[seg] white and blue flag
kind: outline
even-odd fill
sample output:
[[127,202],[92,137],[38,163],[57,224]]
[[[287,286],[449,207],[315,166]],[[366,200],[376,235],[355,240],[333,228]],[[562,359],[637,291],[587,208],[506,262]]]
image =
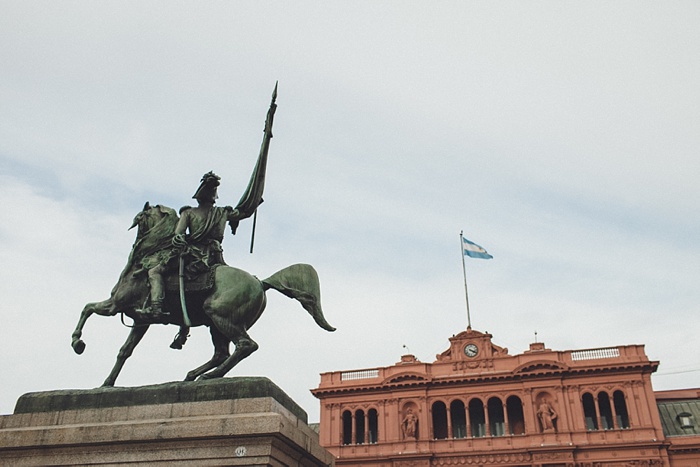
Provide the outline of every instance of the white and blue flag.
[[484,248],[462,237],[463,254],[472,258],[489,259],[493,258]]

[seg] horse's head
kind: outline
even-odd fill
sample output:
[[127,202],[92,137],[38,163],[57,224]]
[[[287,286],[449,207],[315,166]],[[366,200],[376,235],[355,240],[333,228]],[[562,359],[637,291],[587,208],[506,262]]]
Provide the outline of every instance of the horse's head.
[[135,216],[132,224],[129,230],[133,229],[134,227],[138,227],[137,234],[137,239],[141,238],[148,233],[151,229],[162,221],[164,217],[171,215],[175,212],[171,209],[159,205],[151,206],[149,202],[146,202],[141,212],[140,212]]

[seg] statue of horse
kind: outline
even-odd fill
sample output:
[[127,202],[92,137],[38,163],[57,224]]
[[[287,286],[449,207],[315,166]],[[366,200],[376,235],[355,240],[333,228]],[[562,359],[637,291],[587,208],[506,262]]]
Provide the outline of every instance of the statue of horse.
[[[305,264],[295,264],[281,270],[263,281],[240,269],[224,265],[216,267],[213,274],[213,287],[200,292],[188,292],[185,304],[192,326],[209,326],[215,354],[208,362],[188,372],[185,381],[223,377],[239,362],[257,350],[258,344],[251,339],[247,332],[260,317],[266,306],[266,290],[271,288],[299,302],[320,327],[328,331],[336,330],[325,319],[320,303],[320,287],[317,273],[312,266]],[[82,354],[86,346],[81,337],[86,320],[93,314],[104,316],[126,315],[133,320],[133,325],[125,342],[119,351],[115,365],[102,386],[113,386],[124,364],[154,321],[139,311],[148,300],[149,292],[143,274],[139,274],[140,259],[164,246],[172,236],[178,217],[174,210],[163,206],[151,206],[147,202],[143,210],[135,216],[132,228],[138,226],[137,237],[126,265],[108,299],[101,302],[89,303],[84,307],[76,328],[72,335],[72,347],[77,354]],[[161,324],[174,324],[180,326],[181,334],[186,331],[179,294],[166,292],[164,308],[170,311],[165,321],[157,321]],[[234,352],[230,354],[229,345],[232,341],[235,347]]]

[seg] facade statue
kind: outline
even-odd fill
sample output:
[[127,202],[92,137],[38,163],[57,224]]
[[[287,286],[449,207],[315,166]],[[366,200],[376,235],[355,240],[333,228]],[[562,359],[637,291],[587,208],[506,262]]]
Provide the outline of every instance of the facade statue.
[[[118,314],[132,318],[134,322],[130,333],[104,386],[112,386],[126,361],[151,324],[176,324],[181,328],[171,347],[182,348],[191,326],[209,326],[215,353],[211,360],[187,374],[186,380],[203,379],[222,377],[238,363],[259,347],[246,332],[263,313],[266,303],[265,292],[271,288],[300,302],[320,327],[331,332],[335,330],[325,319],[320,303],[320,288],[316,271],[308,264],[296,264],[283,269],[263,281],[240,269],[225,265],[221,244],[228,223],[234,235],[240,221],[255,215],[262,200],[268,151],[274,114],[277,86],[267,116],[262,147],[248,187],[235,208],[215,206],[220,178],[212,172],[206,173],[193,197],[199,202],[197,207],[183,207],[179,215],[171,208],[147,203],[134,219],[132,227],[138,227],[136,240],[126,264],[109,298],[101,302],[89,303],[84,308],[72,337],[72,347],[80,355],[86,347],[81,337],[86,320],[92,315],[113,316]],[[236,346],[232,354],[229,350],[230,342]]]
[[408,438],[416,439],[417,437],[418,419],[411,408],[408,408],[405,416],[401,423],[401,427],[404,439],[410,439]]
[[542,432],[556,431],[556,427],[555,425],[557,417],[557,413],[548,401],[547,398],[543,398],[541,401],[537,411],[537,415],[539,420]]

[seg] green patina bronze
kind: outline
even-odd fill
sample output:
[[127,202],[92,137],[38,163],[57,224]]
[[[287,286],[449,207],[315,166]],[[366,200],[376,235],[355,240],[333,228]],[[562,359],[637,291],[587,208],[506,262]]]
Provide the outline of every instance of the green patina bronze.
[[[300,302],[320,327],[329,331],[336,330],[325,320],[320,303],[320,288],[317,273],[311,265],[298,264],[282,269],[263,281],[242,270],[225,265],[221,245],[227,223],[234,234],[240,221],[254,215],[262,201],[268,152],[277,91],[276,86],[265,126],[265,134],[259,157],[248,187],[235,208],[215,206],[220,178],[212,172],[205,174],[194,196],[198,203],[197,207],[183,207],[179,213],[166,206],[145,204],[143,210],[136,215],[132,227],[138,227],[136,239],[129,258],[108,300],[86,304],[72,337],[72,347],[80,355],[86,347],[81,337],[86,320],[92,315],[131,317],[134,323],[129,335],[118,355],[116,363],[103,385],[112,387],[126,360],[152,324],[174,324],[181,327],[171,347],[180,349],[187,338],[190,326],[209,326],[215,354],[209,361],[187,374],[186,380],[220,378],[259,347],[246,332],[264,312],[266,301],[265,291],[271,288]],[[230,342],[236,346],[232,354],[229,350]]]

